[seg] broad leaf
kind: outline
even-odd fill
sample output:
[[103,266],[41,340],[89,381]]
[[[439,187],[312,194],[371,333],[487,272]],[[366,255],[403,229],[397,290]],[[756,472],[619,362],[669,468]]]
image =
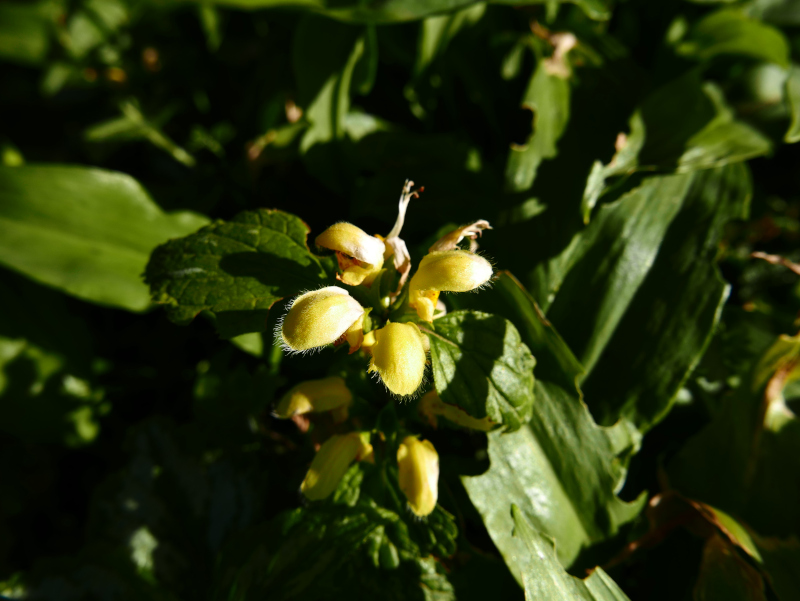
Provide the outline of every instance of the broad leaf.
[[529,189],[533,184],[537,170],[541,162],[556,155],[556,143],[563,133],[569,119],[570,84],[564,77],[550,73],[544,60],[540,60],[526,90],[522,103],[522,107],[531,111],[533,122],[533,131],[523,146],[512,145],[507,161],[505,176],[505,186],[508,191],[517,192]]
[[726,221],[747,215],[750,192],[749,174],[742,165],[735,165],[691,175],[652,177],[614,203],[602,206],[590,225],[557,257],[536,270],[535,289],[539,298],[555,297],[546,313],[584,367],[583,386],[592,409],[602,423],[610,425],[623,416],[644,430],[659,420],[669,408],[681,384],[703,353],[728,291],[715,266],[716,246]]
[[534,396],[533,392],[535,360],[521,340],[518,330],[503,317],[470,311],[457,311],[436,320],[434,333],[429,336],[434,380],[437,392],[445,403],[458,406],[475,418],[487,417],[508,431],[517,430],[530,419]]
[[778,30],[747,16],[743,10],[725,8],[709,14],[692,27],[686,40],[680,43],[677,49],[680,54],[704,60],[708,60],[720,55],[742,55],[787,66],[789,58],[789,46],[783,34]]
[[514,528],[514,539],[519,549],[518,554],[522,580],[527,599],[546,601],[579,600],[594,601],[625,601],[629,599],[615,582],[600,568],[595,569],[589,577],[583,580],[569,575],[556,559],[552,541],[537,532],[521,510],[515,504],[511,509]]
[[312,254],[305,243],[309,228],[296,216],[276,210],[261,209],[242,213],[229,222],[218,221],[187,237],[169,242],[155,249],[146,269],[145,278],[151,289],[154,301],[165,305],[170,319],[184,325],[204,310],[214,317],[220,334],[226,338],[265,330],[267,312],[276,301],[305,290],[321,287],[326,283],[326,272],[322,265],[328,262]]
[[607,538],[639,513],[645,498],[627,504],[614,495],[624,477],[624,465],[617,457],[637,444],[634,435],[622,425],[614,428],[599,428],[593,421],[574,383],[580,374],[580,366],[558,335],[543,318],[532,300],[506,275],[498,283],[503,301],[519,307],[513,312],[524,340],[541,358],[542,369],[537,371],[533,417],[527,426],[512,434],[489,433],[490,469],[481,476],[464,478],[464,484],[496,545],[517,578],[522,572],[511,536],[513,525],[508,511],[510,502],[518,505],[539,531],[556,540],[559,561],[570,566],[582,548]]
[[124,174],[82,167],[50,166],[0,167],[0,263],[41,282],[88,301],[138,311],[146,309],[150,303],[147,288],[140,279],[152,249],[171,238],[188,234],[208,222],[205,218],[190,212],[164,214],[134,179]]
[[58,5],[47,1],[33,2],[25,2],[18,1],[0,3],[0,58],[18,63],[38,65],[43,62],[47,55],[51,39],[51,31],[54,27],[58,12]]

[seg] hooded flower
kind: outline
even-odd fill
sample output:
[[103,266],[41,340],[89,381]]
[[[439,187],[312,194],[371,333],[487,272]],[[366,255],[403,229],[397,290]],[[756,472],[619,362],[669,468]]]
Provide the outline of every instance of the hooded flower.
[[397,457],[399,472],[399,484],[408,501],[409,507],[416,516],[423,517],[429,515],[436,507],[438,494],[439,461],[438,454],[429,440],[421,441],[415,436],[407,436],[398,448]]
[[291,351],[304,351],[347,340],[353,348],[358,348],[363,335],[361,331],[365,309],[345,290],[334,285],[300,295],[293,302],[281,325],[280,334],[282,340]]
[[274,414],[277,418],[286,419],[312,412],[336,411],[346,416],[347,409],[352,402],[353,396],[350,390],[346,387],[344,379],[338,376],[330,377],[302,382],[285,394],[275,407]]
[[371,236],[353,224],[341,222],[331,226],[318,236],[315,241],[318,246],[336,251],[337,260],[342,273],[338,278],[344,283],[348,285],[370,284],[381,268],[384,260],[385,247],[384,242],[375,236]]
[[427,340],[415,323],[396,323],[388,322],[385,326],[375,332],[375,343],[371,346],[372,357],[368,371],[377,373],[388,389],[394,394],[402,397],[412,395],[418,390],[423,381],[426,362]]
[[409,291],[409,305],[416,309],[421,319],[431,323],[440,291],[457,292],[465,292],[481,287],[491,278],[493,271],[491,264],[482,256],[463,250],[455,250],[437,251],[431,252],[423,258],[417,271],[411,280]]
[[438,417],[441,416],[458,425],[466,428],[484,431],[491,431],[497,424],[493,422],[487,417],[480,419],[471,416],[461,408],[454,405],[447,404],[443,402],[435,390],[431,390],[423,396],[418,405],[418,412],[427,419],[430,425],[435,428],[438,426]]
[[369,442],[369,433],[352,432],[344,435],[335,435],[328,439],[318,450],[306,475],[300,487],[301,492],[310,500],[321,500],[330,495],[335,489],[353,461],[369,460],[372,455],[372,446]]

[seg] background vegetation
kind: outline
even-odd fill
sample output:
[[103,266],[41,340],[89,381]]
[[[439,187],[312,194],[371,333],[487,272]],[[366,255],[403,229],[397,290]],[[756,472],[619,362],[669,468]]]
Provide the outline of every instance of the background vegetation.
[[[794,0],[705,1],[593,0],[476,3],[469,0],[231,0],[196,2],[169,0],[19,0],[0,3],[0,474],[0,594],[10,598],[53,599],[523,598],[523,587],[532,599],[800,599],[800,426],[797,421],[800,288],[800,148],[800,14]],[[511,320],[536,359],[532,419],[516,432],[483,434],[419,423],[413,403],[398,406],[374,382],[356,382],[359,399],[423,430],[441,455],[440,508],[425,522],[390,504],[355,467],[331,500],[304,505],[297,491],[314,451],[309,436],[269,415],[275,398],[301,379],[325,376],[330,356],[284,357],[272,344],[273,313],[222,317],[218,306],[182,328],[155,306],[142,277],[153,249],[213,221],[268,206],[297,214],[315,235],[337,220],[351,221],[371,233],[390,230],[404,179],[426,187],[410,209],[404,233],[416,262],[444,227],[487,218],[495,228],[481,238],[481,249],[504,274],[482,294],[446,297],[451,308],[483,309]]]

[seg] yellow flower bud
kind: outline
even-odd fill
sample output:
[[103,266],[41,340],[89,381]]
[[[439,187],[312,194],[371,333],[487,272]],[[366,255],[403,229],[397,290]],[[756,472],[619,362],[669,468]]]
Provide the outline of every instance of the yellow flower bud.
[[312,412],[323,412],[348,407],[352,402],[353,396],[350,390],[346,387],[344,379],[338,376],[325,378],[303,382],[297,385],[284,395],[275,408],[274,415],[279,418],[285,419]]
[[383,264],[386,247],[383,241],[375,236],[371,236],[356,226],[346,222],[342,222],[333,225],[317,237],[315,242],[318,246],[336,251],[337,259],[342,273],[339,279],[347,285],[358,285],[362,283],[368,284],[372,282]]
[[427,419],[430,425],[435,428],[439,425],[437,417],[441,416],[458,425],[467,428],[484,431],[490,431],[497,425],[487,417],[480,419],[471,416],[462,409],[454,405],[451,405],[443,402],[435,390],[431,390],[423,396],[418,405],[418,412]]
[[365,312],[363,308],[346,290],[335,286],[331,286],[300,295],[293,302],[280,327],[282,340],[290,351],[305,351],[337,342],[347,333],[350,339],[354,332],[348,332],[354,325],[359,329],[358,325]]
[[310,500],[320,500],[330,495],[335,489],[353,461],[367,459],[372,456],[372,446],[369,442],[369,433],[364,433],[353,432],[345,435],[335,435],[328,439],[320,448],[316,454],[300,488],[301,492]]
[[430,514],[435,508],[438,496],[439,459],[436,451],[430,440],[420,441],[416,436],[407,436],[398,448],[397,457],[399,472],[399,484],[408,501],[409,506],[414,514],[420,517],[424,517]]
[[440,291],[461,292],[473,290],[482,286],[491,278],[493,271],[491,264],[482,256],[463,250],[434,251],[423,257],[416,274],[411,279],[409,291],[409,305],[417,310],[420,317],[426,321],[432,321],[434,310]]
[[418,390],[423,381],[426,362],[426,352],[424,335],[420,331],[417,325],[413,323],[389,323],[375,332],[375,343],[371,346],[372,357],[368,371],[377,373],[388,389],[394,394],[402,397],[412,395]]

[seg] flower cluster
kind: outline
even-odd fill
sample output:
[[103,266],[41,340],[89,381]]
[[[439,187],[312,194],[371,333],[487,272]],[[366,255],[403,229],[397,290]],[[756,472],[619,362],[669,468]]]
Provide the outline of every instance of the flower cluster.
[[[406,182],[401,195],[397,222],[387,236],[372,236],[350,223],[336,223],[316,237],[316,246],[334,252],[338,263],[337,285],[306,292],[294,298],[276,333],[278,340],[288,352],[300,353],[347,343],[352,354],[359,350],[369,356],[367,371],[377,376],[393,396],[403,399],[416,396],[424,384],[429,349],[428,326],[446,310],[439,299],[440,292],[463,292],[479,289],[492,279],[493,267],[485,258],[476,253],[475,239],[490,225],[482,220],[454,230],[436,242],[422,259],[414,275],[408,280],[412,267],[410,253],[400,235],[409,203],[419,193],[412,191],[413,182]],[[331,437],[320,447],[301,487],[303,494],[310,500],[323,499],[332,492],[353,461],[372,461],[373,453],[369,432],[352,432]],[[408,500],[410,509],[418,516],[428,515],[437,504],[438,456],[431,443],[410,435],[405,437],[397,450],[398,483]],[[276,417],[293,418],[310,412],[331,412],[337,424],[346,420],[353,397],[340,376],[301,383],[287,393],[274,409]],[[427,401],[426,415],[446,415],[446,409]],[[459,415],[455,423],[476,426]],[[469,250],[458,246],[466,237],[470,242]],[[480,429],[488,429],[492,425],[475,422]]]

